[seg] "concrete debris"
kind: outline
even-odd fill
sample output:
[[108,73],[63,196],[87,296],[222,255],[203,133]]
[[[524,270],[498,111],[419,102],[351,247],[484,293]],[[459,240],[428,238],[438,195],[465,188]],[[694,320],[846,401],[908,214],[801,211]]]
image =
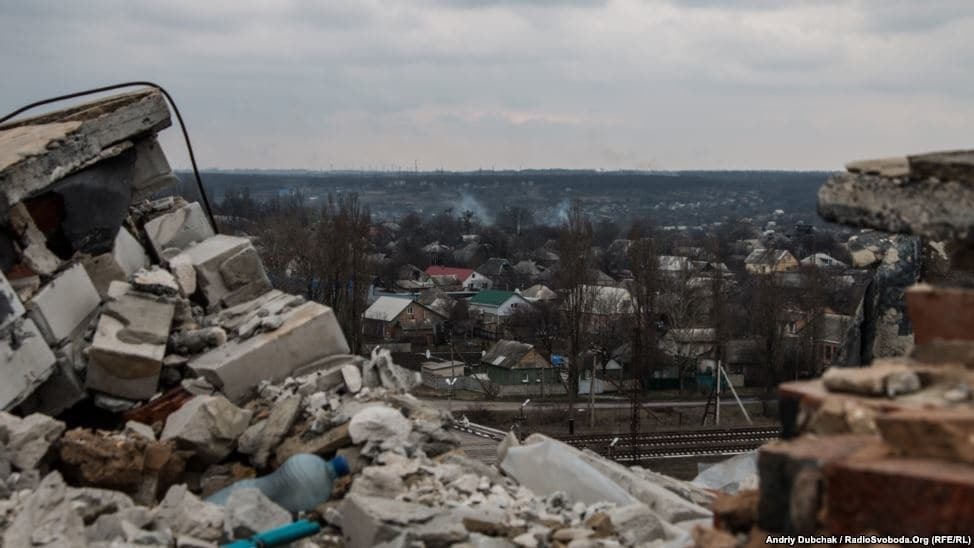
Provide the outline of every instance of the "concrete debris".
[[88,352],[89,363],[86,383],[88,388],[115,396],[136,400],[147,399],[156,394],[168,336],[175,309],[172,304],[141,297],[134,294],[127,294],[105,306],[99,319],[93,341]]
[[0,411],[0,430],[5,431],[4,440],[6,457],[13,466],[22,471],[37,469],[49,452],[53,443],[60,438],[65,429],[65,423],[40,414],[34,414],[21,418]]
[[200,204],[194,202],[183,206],[170,212],[160,215],[145,223],[144,228],[147,237],[157,257],[162,257],[164,250],[174,248],[181,251],[216,234]]
[[49,377],[53,374],[58,359],[46,343],[40,331],[31,319],[16,319],[6,334],[0,334],[0,373],[4,381],[0,384],[0,409],[5,410],[11,409],[23,401]]
[[200,460],[210,463],[218,462],[231,453],[235,447],[236,441],[248,427],[252,412],[237,407],[221,396],[196,396],[168,418],[159,439],[165,440],[174,439],[180,446],[192,449]]
[[118,232],[111,251],[82,259],[82,264],[102,298],[106,297],[109,286],[114,281],[125,281],[137,271],[148,265],[148,258],[140,242],[132,236],[130,232],[123,227]]
[[82,326],[100,303],[101,298],[84,268],[78,263],[57,275],[47,284],[27,303],[28,313],[40,329],[49,344],[56,346],[63,342]]
[[226,515],[224,525],[227,536],[232,539],[241,539],[248,538],[258,533],[292,523],[291,514],[266,497],[259,489],[253,488],[236,489],[231,493],[225,506]]
[[349,423],[349,431],[352,441],[357,444],[369,441],[381,441],[393,438],[405,438],[412,430],[412,423],[405,418],[400,411],[389,407],[381,406],[365,408],[354,416]]
[[159,295],[175,295],[179,293],[180,287],[177,283],[175,277],[169,272],[157,266],[153,266],[149,269],[143,268],[133,274],[129,281],[136,290]]
[[825,387],[832,391],[854,393],[869,396],[886,396],[892,398],[899,394],[908,394],[919,390],[921,386],[919,376],[906,365],[893,362],[881,362],[865,368],[830,368],[822,377]]
[[[156,90],[101,99],[95,102],[0,127],[0,249],[9,260],[0,276],[0,406],[22,415],[37,410],[51,415],[65,413],[66,422],[111,429],[75,428],[39,412],[23,418],[0,412],[0,535],[4,546],[212,546],[290,522],[294,516],[255,490],[236,489],[225,508],[200,499],[244,479],[273,472],[293,455],[343,456],[352,474],[331,485],[331,498],[303,517],[324,520],[320,535],[297,546],[616,546],[689,540],[688,525],[710,515],[697,502],[706,498],[689,485],[532,437],[522,446],[512,433],[501,456],[506,475],[498,467],[471,460],[458,449],[461,440],[449,429],[453,418],[408,393],[418,386],[420,374],[397,365],[388,350],[376,350],[368,358],[351,354],[333,309],[272,288],[254,244],[247,238],[217,234],[201,204],[175,197],[147,200],[174,179],[155,133],[169,124],[169,110]],[[63,234],[49,249],[45,234]],[[536,460],[538,449],[545,449],[548,461]]]
[[317,303],[309,302],[282,313],[282,324],[278,329],[245,339],[234,339],[197,357],[190,362],[190,368],[221,390],[231,401],[240,402],[252,396],[255,388],[263,380],[278,382],[285,379],[299,367],[318,359],[338,353],[348,353],[348,346],[332,310]]
[[271,286],[256,251],[248,239],[223,235],[217,235],[206,239],[184,251],[197,272],[197,285],[210,309],[217,310],[225,307],[237,305],[256,298],[270,290]]

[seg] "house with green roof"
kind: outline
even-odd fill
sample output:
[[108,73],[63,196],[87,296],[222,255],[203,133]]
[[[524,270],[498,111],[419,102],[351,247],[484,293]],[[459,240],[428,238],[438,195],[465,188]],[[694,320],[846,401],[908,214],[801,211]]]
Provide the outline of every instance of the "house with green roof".
[[476,311],[486,315],[502,318],[512,315],[520,308],[527,308],[531,306],[529,302],[520,295],[514,292],[499,290],[485,290],[478,293],[471,298],[469,302],[469,307],[471,311]]

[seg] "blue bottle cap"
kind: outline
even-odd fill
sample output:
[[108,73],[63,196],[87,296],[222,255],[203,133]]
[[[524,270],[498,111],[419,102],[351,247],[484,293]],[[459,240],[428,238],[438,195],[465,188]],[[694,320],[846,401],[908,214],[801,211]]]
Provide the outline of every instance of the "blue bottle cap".
[[341,477],[345,475],[349,474],[350,471],[348,463],[344,456],[338,455],[333,458],[330,462],[335,473],[337,477]]

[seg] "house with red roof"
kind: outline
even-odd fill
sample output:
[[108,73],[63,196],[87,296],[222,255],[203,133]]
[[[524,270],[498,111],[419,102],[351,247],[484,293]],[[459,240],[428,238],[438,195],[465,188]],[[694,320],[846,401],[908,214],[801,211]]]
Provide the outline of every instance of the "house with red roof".
[[444,276],[455,276],[459,281],[461,286],[464,291],[479,291],[492,288],[492,283],[490,279],[472,269],[464,268],[433,265],[428,267],[425,272],[431,277]]

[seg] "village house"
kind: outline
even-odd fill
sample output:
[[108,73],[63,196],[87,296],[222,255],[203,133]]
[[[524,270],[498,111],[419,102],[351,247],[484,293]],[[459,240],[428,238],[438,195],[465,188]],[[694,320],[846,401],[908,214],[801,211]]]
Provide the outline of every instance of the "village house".
[[749,254],[745,260],[745,265],[747,272],[754,274],[767,274],[794,271],[799,269],[799,262],[791,253],[786,250],[772,249],[756,249]]
[[363,334],[367,337],[386,340],[424,342],[428,344],[434,344],[437,335],[441,332],[445,317],[412,299],[387,296],[381,296],[363,314]]
[[495,318],[504,318],[512,315],[517,311],[519,307],[529,307],[530,303],[520,295],[512,291],[492,290],[486,290],[478,293],[471,298],[468,303],[471,311],[478,311],[487,316],[491,316]]
[[434,265],[427,268],[425,273],[434,278],[448,276],[454,276],[457,280],[462,291],[479,291],[492,288],[493,284],[491,280],[482,274],[472,269],[464,268],[441,266]]
[[565,390],[559,371],[552,366],[551,362],[536,350],[532,345],[511,340],[500,340],[491,347],[481,359],[481,366],[485,371],[489,380],[496,388],[499,396],[518,395],[537,395],[564,394]]

